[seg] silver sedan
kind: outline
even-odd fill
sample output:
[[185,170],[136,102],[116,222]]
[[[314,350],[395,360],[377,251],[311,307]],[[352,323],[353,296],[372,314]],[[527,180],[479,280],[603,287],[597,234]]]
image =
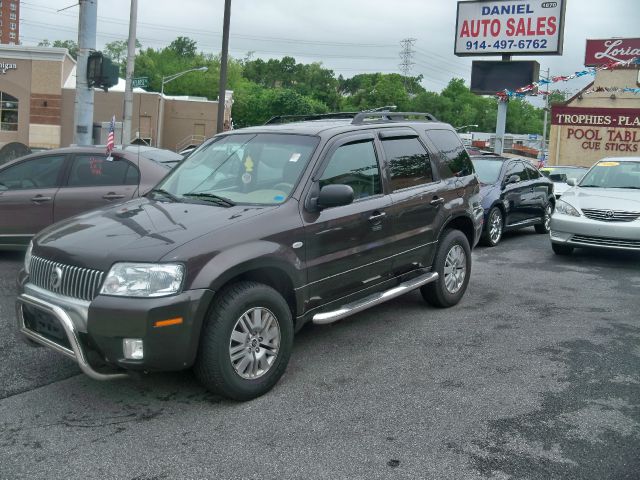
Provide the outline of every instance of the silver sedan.
[[575,247],[592,247],[633,251],[640,251],[640,157],[626,157],[624,158],[605,158],[595,164],[584,176],[577,185],[574,179],[568,182],[572,187],[558,199],[550,224],[550,238],[553,251],[559,255],[569,255]]

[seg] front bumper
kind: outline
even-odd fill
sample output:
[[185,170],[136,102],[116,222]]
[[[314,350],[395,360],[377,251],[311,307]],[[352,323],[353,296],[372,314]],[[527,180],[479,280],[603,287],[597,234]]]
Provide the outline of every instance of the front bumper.
[[552,216],[550,228],[550,238],[552,243],[578,247],[591,247],[620,250],[635,251],[640,251],[640,221],[624,222],[606,222],[590,219],[583,216],[575,217],[555,212]]
[[[186,369],[193,364],[197,351],[201,326],[214,293],[210,289],[189,290],[175,296],[147,299],[103,296],[99,295],[90,302],[86,302],[52,293],[29,283],[27,278],[22,272],[18,279],[18,295],[16,303],[18,328],[26,338],[59,352],[75,360],[84,373],[95,379],[102,380],[123,377],[123,370],[154,371],[168,371]],[[138,360],[124,358],[123,342],[125,338],[143,339],[144,357]],[[183,323],[162,327],[154,326],[156,322],[180,317]],[[105,366],[108,373],[104,373]]]

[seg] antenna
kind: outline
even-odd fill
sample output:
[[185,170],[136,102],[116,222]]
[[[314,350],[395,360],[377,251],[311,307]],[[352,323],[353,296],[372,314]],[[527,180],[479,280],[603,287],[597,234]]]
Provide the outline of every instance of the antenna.
[[416,38],[405,38],[400,42],[401,46],[401,50],[399,55],[402,62],[399,64],[399,68],[404,78],[404,85],[406,91],[407,89],[407,79],[410,75],[412,68],[412,66],[416,64],[412,61],[415,50],[412,49],[416,41]]

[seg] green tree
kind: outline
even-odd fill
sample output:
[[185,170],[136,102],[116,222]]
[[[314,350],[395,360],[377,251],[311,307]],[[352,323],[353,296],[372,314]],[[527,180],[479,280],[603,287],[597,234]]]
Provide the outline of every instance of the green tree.
[[[121,77],[126,75],[126,66],[128,50],[128,40],[115,40],[117,41],[110,42],[105,45],[103,52],[112,59],[115,63],[119,65]],[[136,49],[140,49],[142,46],[138,40],[136,39],[135,45]]]

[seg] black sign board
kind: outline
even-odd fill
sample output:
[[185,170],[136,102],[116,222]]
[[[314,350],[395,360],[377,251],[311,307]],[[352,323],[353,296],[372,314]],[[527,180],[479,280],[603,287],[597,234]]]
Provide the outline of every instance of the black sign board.
[[538,81],[539,75],[539,63],[535,61],[472,61],[471,85],[470,90],[474,93],[484,95],[493,95],[500,91],[507,89],[513,91]]

